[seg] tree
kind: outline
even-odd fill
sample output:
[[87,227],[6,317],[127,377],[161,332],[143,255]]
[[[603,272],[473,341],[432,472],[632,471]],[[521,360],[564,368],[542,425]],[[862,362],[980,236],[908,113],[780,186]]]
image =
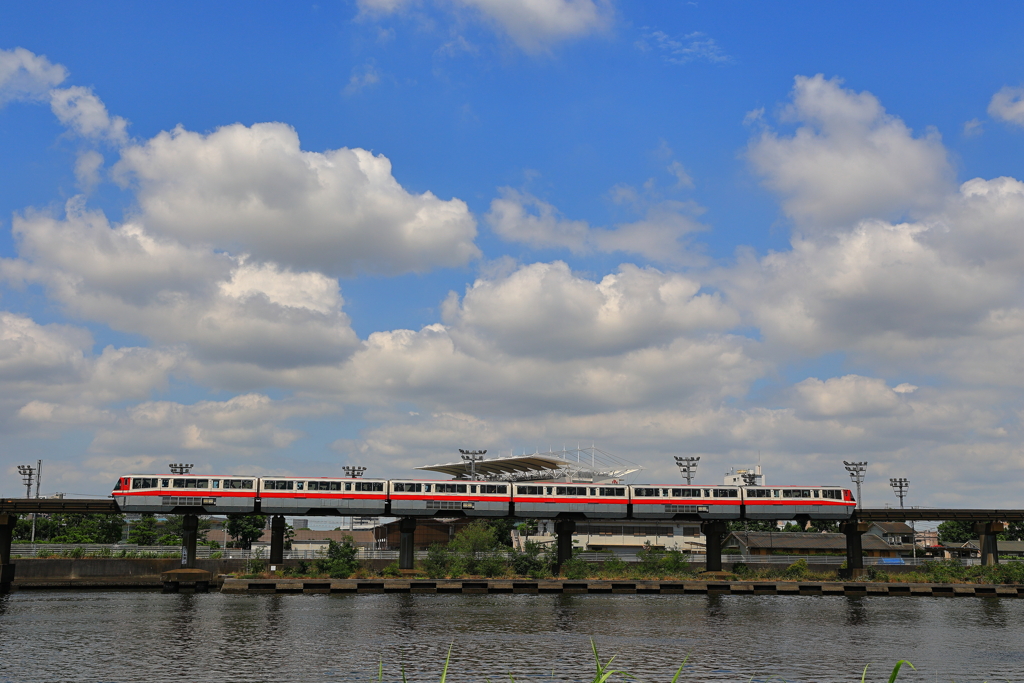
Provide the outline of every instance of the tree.
[[[184,515],[168,515],[163,525],[164,534],[178,537],[176,543],[181,543],[184,533]],[[210,516],[199,516],[198,522],[197,541],[204,544],[207,540],[206,536],[212,525]]]
[[962,521],[951,520],[940,523],[937,528],[939,541],[942,543],[963,543],[977,537],[973,529],[973,523],[966,521]]
[[494,533],[495,540],[500,546],[511,547],[512,544],[511,531],[517,527],[518,523],[514,518],[499,518],[486,521]]
[[116,543],[121,539],[124,522],[124,516],[120,514],[55,514],[50,516],[49,525],[49,541],[56,543]]
[[266,526],[266,516],[255,514],[229,514],[226,528],[228,533],[236,542],[239,547],[250,549],[253,541],[257,540],[262,534]]
[[156,519],[154,513],[142,513],[141,519],[132,524],[130,530],[128,538],[128,542],[143,546],[153,545],[158,538],[158,534],[156,528]]

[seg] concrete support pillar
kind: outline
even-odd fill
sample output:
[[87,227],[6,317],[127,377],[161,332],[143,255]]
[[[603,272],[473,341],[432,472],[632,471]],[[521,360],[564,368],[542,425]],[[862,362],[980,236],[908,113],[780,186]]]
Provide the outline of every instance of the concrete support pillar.
[[981,565],[995,565],[999,563],[997,538],[997,534],[1005,530],[1003,523],[999,522],[984,522],[973,524],[974,532],[978,534],[981,544]]
[[184,514],[183,520],[182,556],[181,561],[182,568],[192,569],[195,568],[197,540],[198,532],[198,515],[192,514]]
[[572,558],[573,548],[573,534],[576,529],[576,523],[572,520],[558,520],[555,522],[556,544],[556,562],[555,573],[559,572],[562,564]]
[[14,579],[15,566],[11,561],[11,547],[14,529],[17,522],[17,515],[4,513],[0,515],[0,593],[8,592]]
[[269,563],[272,565],[279,565],[283,564],[284,543],[285,529],[285,519],[283,515],[274,515],[271,519],[271,534]]
[[868,531],[870,524],[866,522],[850,521],[840,522],[840,530],[846,537],[847,570],[842,574],[844,578],[856,579],[861,577],[865,574],[863,559],[862,536]]
[[723,570],[722,559],[722,549],[724,537],[727,531],[727,526],[726,522],[719,520],[701,522],[701,529],[706,539],[706,566],[705,570],[711,572],[719,572]]
[[416,526],[416,518],[400,518],[399,568],[405,570],[410,570],[414,569],[415,551],[414,537]]

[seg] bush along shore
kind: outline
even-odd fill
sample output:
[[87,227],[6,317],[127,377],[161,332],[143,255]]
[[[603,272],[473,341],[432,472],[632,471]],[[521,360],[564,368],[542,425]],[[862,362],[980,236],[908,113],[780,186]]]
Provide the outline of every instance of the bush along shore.
[[[543,545],[527,542],[524,552],[500,544],[494,528],[483,520],[464,527],[447,546],[431,545],[425,559],[418,563],[414,575],[421,578],[522,578],[539,579],[560,578],[573,580],[592,579],[664,579],[671,580],[702,579],[701,573],[692,567],[682,553],[647,546],[636,553],[637,561],[630,564],[618,559],[590,562],[578,551],[556,571],[554,552]],[[349,538],[342,543],[331,541],[322,558],[297,563],[273,574],[267,573],[267,562],[260,560],[250,560],[248,573],[239,578],[368,578],[375,577],[394,578],[410,575],[399,570],[397,561],[375,572],[356,560],[357,550]],[[879,568],[871,567],[863,580],[879,582],[1009,584],[1024,584],[1024,563],[1015,561],[993,566],[965,566],[949,561],[936,561],[923,564],[916,571],[891,574]],[[811,572],[805,560],[801,559],[787,566],[734,564],[730,574],[715,576],[715,580],[772,581],[837,581],[837,572]]]

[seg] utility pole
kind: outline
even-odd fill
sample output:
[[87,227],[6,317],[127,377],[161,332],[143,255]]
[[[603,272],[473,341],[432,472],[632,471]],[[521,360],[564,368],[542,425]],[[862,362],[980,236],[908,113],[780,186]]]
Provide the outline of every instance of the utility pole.
[[868,463],[867,461],[853,462],[843,461],[845,468],[849,473],[852,481],[856,484],[857,492],[857,508],[862,509],[861,490],[861,486],[863,482]]
[[[41,459],[37,460],[36,477],[35,499],[40,499],[41,469]],[[30,542],[34,544],[36,532],[36,528],[37,512],[32,512],[32,522]]]
[[679,468],[681,476],[686,480],[687,485],[691,484],[695,474],[700,458],[700,456],[674,456],[676,463]]
[[463,460],[470,463],[470,476],[471,480],[476,480],[476,472],[475,468],[476,462],[484,459],[484,454],[486,454],[487,450],[470,451],[468,450],[459,449]]

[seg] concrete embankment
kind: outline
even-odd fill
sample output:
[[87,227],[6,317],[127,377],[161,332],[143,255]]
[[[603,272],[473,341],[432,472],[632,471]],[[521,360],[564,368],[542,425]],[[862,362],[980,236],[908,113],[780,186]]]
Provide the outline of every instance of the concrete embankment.
[[1024,585],[938,584],[917,583],[758,581],[706,581],[522,580],[496,579],[463,580],[355,579],[238,579],[228,578],[223,581],[221,592],[244,594],[324,594],[402,593],[425,594],[461,593],[466,594],[682,594],[759,595],[902,596],[939,596],[1024,597]]
[[[158,588],[162,586],[161,573],[181,567],[180,558],[147,559],[93,558],[83,559],[48,558],[44,559],[23,559],[16,562],[14,585],[17,589],[78,587],[88,588]],[[245,572],[245,560],[197,560],[197,568],[211,572],[215,578],[224,574]]]

